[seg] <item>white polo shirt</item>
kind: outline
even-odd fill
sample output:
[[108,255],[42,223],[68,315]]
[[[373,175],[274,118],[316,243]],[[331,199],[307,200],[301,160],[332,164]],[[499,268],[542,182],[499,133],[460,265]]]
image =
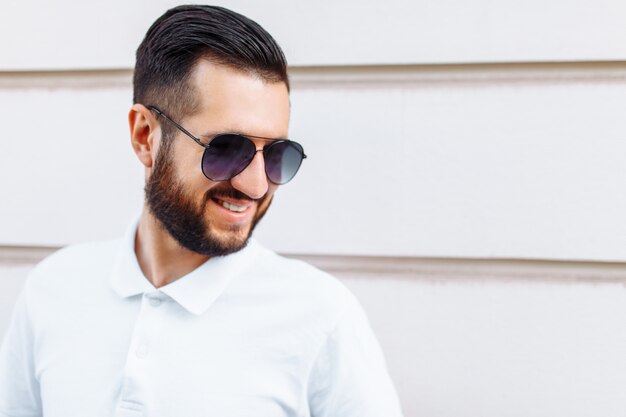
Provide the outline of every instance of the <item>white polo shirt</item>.
[[134,251],[135,223],[123,239],[68,247],[47,258],[34,269],[19,299],[0,352],[0,417],[42,416],[51,417],[230,417],[329,416],[340,417],[401,417],[399,403],[378,344],[358,302],[336,279],[302,262],[280,257],[253,240],[239,253],[211,259],[191,273],[157,290],[141,273]]

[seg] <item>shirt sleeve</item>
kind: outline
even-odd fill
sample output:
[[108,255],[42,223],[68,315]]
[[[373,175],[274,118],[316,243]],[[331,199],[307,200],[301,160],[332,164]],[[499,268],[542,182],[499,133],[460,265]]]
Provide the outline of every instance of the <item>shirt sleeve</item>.
[[33,333],[26,303],[26,295],[24,290],[15,306],[8,330],[4,337],[0,351],[0,417],[38,417],[42,415],[38,381],[35,375],[34,354],[34,344]]
[[308,393],[310,413],[312,417],[403,417],[398,397],[387,370],[383,354],[364,312],[354,297],[351,297],[343,314],[320,350],[310,375]]

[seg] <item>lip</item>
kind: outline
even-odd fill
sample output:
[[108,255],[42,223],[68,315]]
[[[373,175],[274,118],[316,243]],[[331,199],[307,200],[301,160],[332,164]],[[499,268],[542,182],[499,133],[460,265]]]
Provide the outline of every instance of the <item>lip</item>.
[[[253,207],[256,202],[249,201],[241,202],[243,201],[230,198],[221,198],[217,197],[211,199],[209,204],[215,207],[219,218],[229,223],[245,223],[252,219],[254,212]],[[221,203],[223,201],[240,206],[245,207],[245,210],[238,212],[234,212],[224,207]]]
[[222,197],[218,196],[213,198],[214,202],[216,200],[219,202],[225,202],[239,206],[244,207],[247,209],[255,204],[255,202],[254,201],[246,200],[240,200],[232,198],[226,197]]

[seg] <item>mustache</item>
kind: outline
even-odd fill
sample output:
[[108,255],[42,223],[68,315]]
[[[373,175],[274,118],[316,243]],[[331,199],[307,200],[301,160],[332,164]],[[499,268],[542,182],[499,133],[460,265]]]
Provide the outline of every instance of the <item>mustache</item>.
[[230,187],[225,189],[219,188],[213,188],[208,191],[206,195],[206,202],[210,199],[219,198],[229,198],[254,202],[261,200],[265,197],[257,198],[259,199],[249,197],[248,195],[234,188]]

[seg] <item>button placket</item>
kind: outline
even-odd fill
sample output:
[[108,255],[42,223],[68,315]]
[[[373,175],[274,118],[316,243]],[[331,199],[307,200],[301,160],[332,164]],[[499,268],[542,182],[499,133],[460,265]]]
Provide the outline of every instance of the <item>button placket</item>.
[[157,293],[147,293],[143,295],[140,315],[143,319],[144,327],[142,332],[137,334],[142,336],[138,336],[135,342],[135,356],[138,358],[145,358],[149,355],[150,349],[150,341],[154,335],[154,320],[156,319],[155,314],[156,313],[151,310],[162,305],[161,295],[158,291]]
[[137,319],[133,333],[130,342],[124,374],[124,381],[132,381],[132,383],[123,383],[121,389],[116,416],[142,415],[143,401],[143,392],[146,388],[147,381],[145,381],[146,367],[151,365],[149,359],[151,349],[151,344],[158,328],[158,318],[159,314],[157,308],[163,303],[159,292],[148,293],[143,295],[141,300]]

